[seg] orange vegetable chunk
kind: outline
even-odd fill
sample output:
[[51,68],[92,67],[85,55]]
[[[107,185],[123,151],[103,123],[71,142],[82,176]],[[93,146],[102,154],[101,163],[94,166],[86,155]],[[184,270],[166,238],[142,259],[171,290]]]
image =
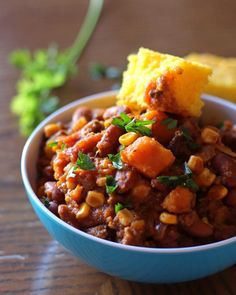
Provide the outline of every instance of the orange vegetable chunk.
[[145,136],[143,136],[134,141],[133,143],[124,149],[121,153],[121,160],[129,165],[134,167],[146,176],[152,178],[154,178],[160,174],[164,170],[170,166],[174,162],[175,158],[171,151],[162,146],[159,142],[152,138]]
[[169,193],[165,198],[162,204],[162,207],[168,211],[172,213],[180,214],[183,213],[190,212],[192,208],[195,204],[195,194],[187,188],[178,186]]

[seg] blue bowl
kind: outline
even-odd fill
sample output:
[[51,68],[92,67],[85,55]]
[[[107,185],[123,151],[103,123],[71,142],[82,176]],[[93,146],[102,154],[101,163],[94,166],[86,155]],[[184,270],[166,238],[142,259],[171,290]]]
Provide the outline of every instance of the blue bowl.
[[[29,138],[25,145],[22,156],[21,165],[21,169],[23,181],[28,197],[37,215],[52,237],[58,241],[75,256],[81,259],[88,264],[108,274],[128,280],[153,283],[172,283],[193,280],[207,276],[223,270],[228,267],[236,263],[236,237],[222,241],[206,245],[193,247],[161,249],[162,248],[148,248],[124,245],[97,238],[87,234],[67,224],[49,211],[39,200],[35,193],[36,167],[36,163],[38,155],[39,147],[43,132],[43,127],[50,122],[61,121],[69,121],[73,112],[78,106],[83,105],[91,107],[107,107],[114,105],[116,92],[106,92],[87,97],[74,102],[62,108],[45,119],[36,129]],[[225,118],[235,120],[236,116],[236,105],[221,99],[212,96],[204,95],[205,105],[202,118],[205,123],[210,122],[217,119],[218,122]]]

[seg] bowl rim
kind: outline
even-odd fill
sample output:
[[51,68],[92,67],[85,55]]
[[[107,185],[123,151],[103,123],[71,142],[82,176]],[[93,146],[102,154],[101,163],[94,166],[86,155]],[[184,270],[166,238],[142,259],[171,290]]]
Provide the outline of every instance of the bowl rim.
[[[138,246],[126,245],[103,239],[93,236],[78,229],[68,224],[55,215],[44,206],[35,193],[30,183],[29,178],[27,172],[27,154],[30,147],[33,142],[36,135],[40,132],[42,128],[56,116],[70,109],[92,100],[99,100],[105,97],[111,97],[116,95],[117,91],[112,90],[98,93],[81,98],[74,101],[62,107],[50,115],[41,122],[32,133],[27,140],[25,144],[22,152],[21,161],[21,174],[23,182],[25,189],[28,194],[29,198],[33,199],[37,206],[39,206],[43,212],[49,216],[54,222],[59,223],[63,227],[76,234],[84,237],[109,247],[114,247],[125,251],[129,251],[162,254],[173,254],[193,252],[206,251],[217,248],[222,247],[229,244],[236,243],[236,236],[220,241],[208,244],[196,246],[176,248],[151,248]],[[215,103],[224,107],[226,106],[235,110],[236,113],[236,104],[230,102],[218,97],[206,94],[203,94],[202,97],[204,100],[209,101]]]

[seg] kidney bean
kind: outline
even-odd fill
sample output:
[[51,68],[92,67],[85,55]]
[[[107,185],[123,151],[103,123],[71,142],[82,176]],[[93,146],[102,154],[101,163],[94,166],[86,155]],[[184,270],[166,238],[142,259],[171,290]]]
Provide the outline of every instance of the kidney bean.
[[55,201],[51,201],[49,204],[49,205],[48,209],[54,214],[58,216],[58,203]]
[[236,187],[236,161],[232,158],[222,153],[219,153],[214,157],[213,162],[213,166],[220,175],[222,179],[223,184],[224,184],[229,187]]
[[236,188],[233,188],[233,189],[229,191],[228,195],[226,197],[226,204],[230,206],[236,207]]
[[194,237],[203,238],[209,237],[212,236],[213,232],[213,228],[211,225],[204,222],[200,219],[196,212],[192,211],[192,212],[185,214],[180,215],[179,218],[180,223],[184,230],[190,235]]
[[230,129],[232,130],[226,130],[222,132],[222,140],[225,145],[229,146],[232,150],[236,151],[236,130],[234,129]]
[[44,183],[45,193],[47,194],[48,198],[54,201],[58,201],[56,202],[61,203],[64,201],[64,197],[65,197],[63,192],[57,187],[56,182],[51,181]]
[[103,115],[103,119],[105,120],[115,116],[119,116],[120,114],[120,113],[124,112],[125,113],[129,113],[130,111],[128,107],[126,106],[114,106],[112,107],[111,107],[105,110],[104,114]]
[[72,117],[72,124],[82,117],[85,117],[87,121],[90,121],[92,118],[92,110],[90,108],[83,106],[78,108],[77,108],[74,113]]
[[110,153],[116,153],[117,149],[119,145],[119,140],[118,142],[119,137],[125,132],[122,129],[116,126],[112,125],[110,125],[105,131],[100,141],[98,142],[97,147],[99,151],[100,156],[104,157],[105,156]]
[[101,131],[104,127],[102,123],[100,121],[96,120],[92,120],[92,121],[88,123],[83,127],[81,129],[79,133],[82,138],[89,134],[90,133],[97,133]]
[[94,108],[96,109],[92,109],[92,118],[95,119],[99,120],[103,120],[103,115],[105,111],[104,109],[98,108]]

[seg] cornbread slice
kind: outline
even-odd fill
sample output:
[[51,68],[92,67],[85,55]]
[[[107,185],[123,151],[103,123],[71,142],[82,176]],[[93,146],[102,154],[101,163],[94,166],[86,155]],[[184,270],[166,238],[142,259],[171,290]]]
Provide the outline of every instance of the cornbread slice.
[[181,58],[149,50],[141,47],[136,55],[130,55],[128,58],[129,63],[127,69],[124,73],[122,86],[119,92],[117,104],[120,105],[126,105],[134,110],[141,110],[149,108],[154,108],[166,112],[180,114],[184,116],[198,116],[201,114],[201,110],[203,103],[200,98],[200,95],[204,87],[208,80],[208,75],[212,72],[209,67],[193,62],[188,62]]
[[236,58],[225,58],[221,57],[208,53],[204,54],[192,53],[186,56],[186,60],[199,62],[203,64],[207,65],[211,67],[213,71],[213,73],[209,80],[209,83],[206,87],[205,92],[211,94],[222,97],[231,101],[236,102]]

